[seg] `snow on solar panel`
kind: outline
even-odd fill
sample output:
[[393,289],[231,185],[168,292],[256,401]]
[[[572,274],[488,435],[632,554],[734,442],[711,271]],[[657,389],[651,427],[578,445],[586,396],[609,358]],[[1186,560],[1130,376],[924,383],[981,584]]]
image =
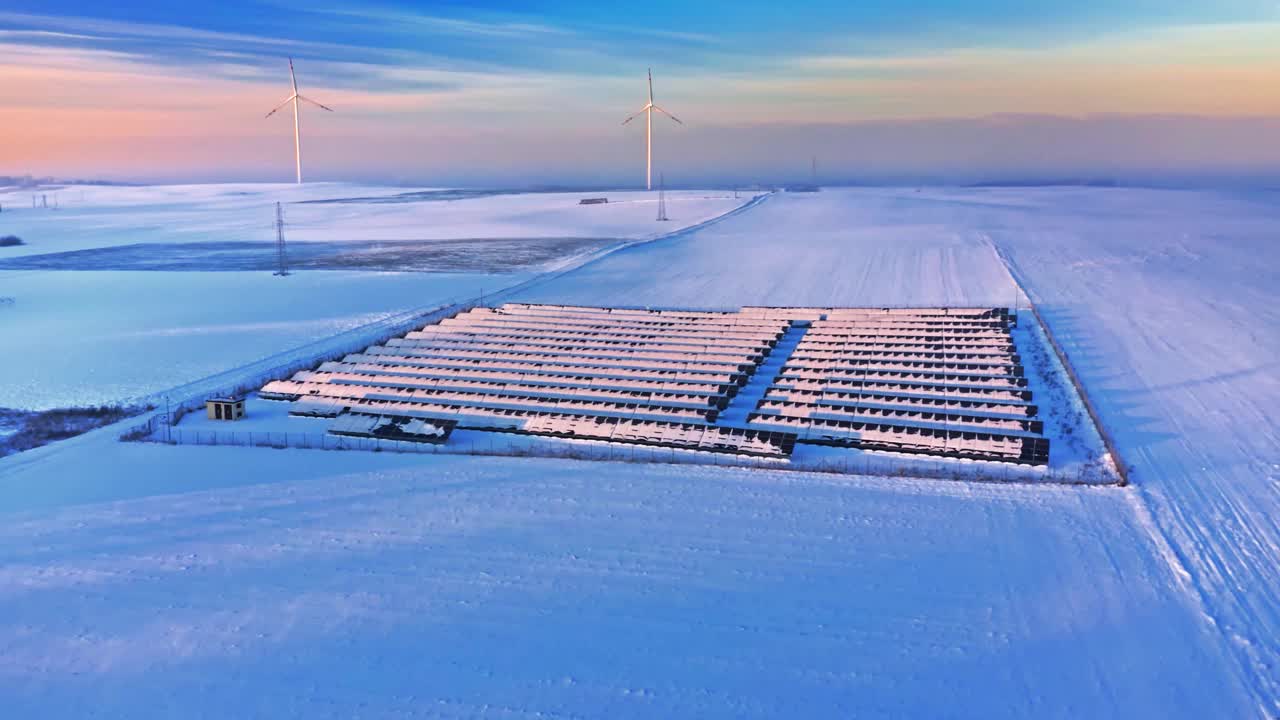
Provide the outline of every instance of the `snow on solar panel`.
[[917,452],[954,457],[1046,464],[1048,460],[1048,442],[1043,436],[1043,423],[1038,420],[1011,329],[1017,318],[1004,309],[963,308],[949,309],[848,309],[805,310],[809,320],[806,331],[748,418],[750,423],[797,430],[801,441],[901,452]]
[[[1044,464],[1048,448],[1011,330],[1017,318],[1002,308],[744,308],[738,312],[511,304],[495,308],[477,308],[263,387],[261,397],[292,401],[291,414],[333,417],[354,428],[350,415],[449,420],[464,427],[775,457],[787,457],[796,440],[857,448]],[[719,413],[728,410],[747,383],[753,383],[744,426],[716,425]],[[761,364],[777,352],[787,353],[771,376],[751,380]]]
[[335,435],[376,438],[390,440],[432,443],[442,443],[448,438],[455,426],[454,421],[443,419],[428,419],[404,416],[358,413],[346,413],[329,424],[328,432]]

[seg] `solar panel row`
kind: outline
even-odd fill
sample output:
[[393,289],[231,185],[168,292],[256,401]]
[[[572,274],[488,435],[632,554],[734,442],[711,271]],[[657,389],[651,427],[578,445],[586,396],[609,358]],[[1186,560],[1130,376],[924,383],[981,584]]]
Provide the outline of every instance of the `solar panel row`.
[[890,355],[913,358],[957,358],[955,359],[998,357],[1013,357],[1016,361],[1019,357],[1011,347],[999,345],[993,346],[957,346],[940,343],[919,344],[871,342],[823,342],[813,341],[800,353],[801,357],[833,358],[878,355]]
[[995,329],[983,327],[941,327],[934,325],[922,326],[878,325],[822,327],[816,321],[812,330],[813,339],[826,339],[854,337],[875,338],[895,338],[899,337],[922,338],[946,343],[967,341],[974,342],[997,342],[1007,340],[1006,334]]
[[801,419],[753,412],[747,419],[753,425],[797,431],[801,442],[895,452],[923,454],[964,459],[1012,462],[1044,466],[1048,462],[1049,440],[987,431],[939,429],[886,422],[879,423],[816,417]]
[[872,369],[955,371],[968,374],[1016,377],[1022,375],[1022,366],[1011,359],[1002,362],[995,358],[982,362],[934,361],[906,359],[893,355],[873,353],[854,357],[826,358],[816,358],[808,354],[792,355],[783,368],[795,370],[845,370]]
[[908,394],[904,392],[864,391],[833,387],[817,390],[800,390],[771,386],[765,393],[765,399],[818,402],[824,399],[938,408],[949,410],[965,410],[980,413],[1012,417],[1035,417],[1039,409],[1035,405],[1022,401],[991,399],[973,399],[963,396],[948,395],[941,392],[935,395]]
[[703,384],[707,383],[744,385],[748,378],[746,373],[708,370],[695,366],[671,368],[613,366],[602,363],[542,362],[535,360],[470,360],[439,357],[414,357],[391,355],[353,354],[345,357],[344,361],[411,368],[462,371],[470,369],[481,371],[521,372],[548,375],[577,375],[601,377],[646,379]]
[[522,342],[543,345],[556,345],[585,343],[595,345],[607,344],[617,346],[641,347],[648,346],[681,348],[685,347],[727,351],[752,350],[766,354],[777,343],[723,338],[689,338],[660,334],[626,335],[620,336],[601,333],[573,333],[567,336],[561,333],[533,330],[498,330],[475,328],[465,330],[445,329],[434,326],[430,326],[410,333],[401,340],[401,344],[426,341],[483,342]]
[[550,387],[583,387],[646,391],[667,391],[687,394],[726,397],[734,395],[739,387],[735,384],[684,382],[659,379],[590,375],[578,373],[557,374],[553,373],[474,369],[463,372],[453,369],[435,369],[371,363],[341,361],[324,363],[316,372],[330,372],[355,375],[362,377],[392,377],[433,384],[459,381],[474,382],[513,382]]
[[[540,353],[544,356],[551,357],[575,356],[590,357],[675,359],[682,358],[701,360],[740,362],[743,356],[739,353],[731,353],[722,348],[699,349],[691,346],[673,346],[648,343],[637,343],[622,347],[581,343],[560,343],[470,342],[447,339],[432,341],[417,341],[396,339],[387,343],[385,349],[406,352],[435,349],[461,349],[523,353]],[[754,356],[752,360],[758,362],[763,356]]]
[[639,368],[651,367],[664,368],[691,368],[705,370],[709,372],[750,372],[755,368],[755,363],[746,362],[740,357],[727,356],[723,359],[715,359],[702,355],[671,355],[660,357],[637,355],[617,355],[603,353],[521,352],[481,349],[465,349],[460,347],[408,348],[401,346],[392,348],[382,347],[367,349],[368,354],[407,358],[442,358],[464,360],[538,361],[547,360],[571,363],[583,363],[595,366],[613,366]]
[[926,409],[897,405],[892,398],[874,402],[858,398],[854,400],[824,397],[813,401],[766,398],[758,403],[757,410],[765,414],[776,414],[794,417],[815,417],[820,415],[845,419],[864,418],[869,421],[878,422],[888,419],[900,419],[906,424],[981,430],[992,429],[1038,434],[1043,433],[1043,422],[1038,420],[972,412]]
[[785,458],[793,452],[796,434],[785,430],[738,428],[604,415],[546,412],[523,408],[497,408],[462,404],[406,403],[374,397],[359,399],[339,420],[352,413],[381,416],[422,418],[431,422],[452,422],[461,427],[574,439],[623,443],[675,449],[748,455],[755,457]]
[[796,307],[791,308],[746,306],[740,309],[740,314],[751,317],[792,319],[801,321],[834,320],[852,317],[892,317],[902,315],[913,317],[938,317],[977,318],[1008,317],[1009,313],[1007,308],[830,308]]
[[294,379],[273,383],[270,392],[297,397],[322,397],[332,400],[356,400],[366,398],[376,398],[408,403],[419,402],[453,406],[473,405],[477,407],[496,408],[523,407],[552,412],[591,412],[629,417],[642,416],[661,419],[680,419],[713,422],[718,414],[718,408],[705,406],[695,407],[661,404],[661,400],[628,401],[542,394],[521,394],[513,391],[495,392],[480,392],[465,390],[407,388],[376,380],[364,384],[336,381],[325,383],[301,382]]
[[1018,388],[1006,388],[913,380],[897,378],[884,379],[817,377],[811,379],[794,377],[778,377],[772,387],[790,390],[821,392],[830,389],[842,392],[881,391],[897,393],[934,394],[950,397],[968,397],[1015,402],[1030,402],[1033,395],[1030,391]]
[[970,345],[1003,347],[1008,340],[1001,332],[987,332],[981,337],[975,337],[970,333],[963,333],[915,328],[905,330],[868,328],[864,329],[850,328],[842,328],[837,331],[819,329],[808,337],[810,344],[827,342],[832,343],[896,343],[959,346]]
[[327,381],[340,384],[405,389],[421,389],[436,392],[452,391],[477,393],[497,396],[508,395],[572,399],[587,399],[669,406],[705,410],[710,407],[721,411],[727,404],[727,398],[721,396],[674,392],[631,390],[619,390],[595,387],[564,387],[539,385],[532,383],[508,383],[454,379],[438,382],[417,380],[410,378],[368,377],[337,373],[326,373]]

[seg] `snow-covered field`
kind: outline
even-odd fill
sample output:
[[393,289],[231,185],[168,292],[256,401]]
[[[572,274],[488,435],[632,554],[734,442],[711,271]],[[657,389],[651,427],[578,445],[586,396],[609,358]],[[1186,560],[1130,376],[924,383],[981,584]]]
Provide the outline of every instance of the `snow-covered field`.
[[0,325],[10,352],[0,353],[0,407],[39,409],[115,402],[164,390],[383,318],[396,311],[477,295],[486,287],[499,287],[528,278],[527,274],[504,275],[334,272],[301,272],[282,280],[264,272],[0,272],[0,287],[19,298],[12,307],[0,307]]
[[400,273],[353,271],[296,272],[286,280],[261,272],[156,272],[78,270],[0,271],[0,296],[14,299],[0,306],[0,328],[7,352],[0,353],[0,407],[36,409],[123,401],[186,383],[400,312],[510,287],[539,274],[585,260],[584,251],[665,234],[716,217],[748,201],[720,193],[679,192],[669,200],[673,222],[655,223],[655,202],[647,193],[607,193],[617,201],[605,206],[578,206],[579,194],[496,195],[456,200],[315,203],[302,201],[393,196],[406,190],[321,183],[312,185],[230,185],[142,187],[73,187],[58,191],[59,209],[30,209],[30,191],[1,192],[0,235],[16,234],[28,244],[0,249],[0,259],[131,245],[145,247],[199,247],[198,243],[274,243],[274,201],[287,202],[290,242],[374,242],[384,240],[474,239],[475,254],[485,253],[484,237],[535,242],[540,238],[593,238],[596,242],[540,254],[540,264],[504,267],[500,256],[482,264],[490,272],[434,272]]
[[1133,497],[1124,493],[883,480],[833,481],[830,477],[689,467],[301,451],[249,451],[128,444],[113,447],[111,467],[85,478],[82,458],[49,456],[43,467],[0,480],[0,507],[39,507],[7,517],[0,529],[0,693],[14,717],[427,717],[772,718],[783,717],[1245,717],[1251,709],[1229,666],[1229,653],[1190,607],[1171,570],[1134,524]]
[[783,306],[966,305],[1012,306],[1015,301],[1016,287],[989,247],[939,213],[932,217],[911,205],[914,198],[906,193],[831,192],[774,196],[750,214],[699,233],[695,241],[663,241],[616,254],[558,282],[521,294],[517,299],[532,302],[672,306],[679,307],[765,305]]
[[[284,203],[289,242],[364,241],[509,238],[640,238],[697,223],[740,205],[750,197],[734,200],[732,192],[674,191],[667,194],[671,223],[656,224],[656,194],[637,191],[509,194],[441,200],[427,192],[422,199],[392,202],[399,195],[417,191],[413,188],[365,186],[342,183],[309,183],[305,185],[245,184],[125,187],[70,186],[58,191],[0,190],[0,235],[18,235],[27,245],[0,249],[0,258],[136,244],[275,241],[275,202]],[[58,196],[59,209],[31,209],[31,195]],[[580,206],[581,197],[609,197],[608,205]]]
[[120,444],[102,432],[0,460],[0,697],[18,715],[135,717],[194,714],[250,716],[603,717],[1273,717],[1280,709],[1280,467],[1276,227],[1280,227],[1280,196],[1106,189],[954,190],[876,189],[778,197],[691,236],[625,250],[518,294],[525,300],[656,305],[1009,303],[1014,290],[995,249],[1005,255],[1064,343],[1134,471],[1129,489],[1037,488],[635,464]]

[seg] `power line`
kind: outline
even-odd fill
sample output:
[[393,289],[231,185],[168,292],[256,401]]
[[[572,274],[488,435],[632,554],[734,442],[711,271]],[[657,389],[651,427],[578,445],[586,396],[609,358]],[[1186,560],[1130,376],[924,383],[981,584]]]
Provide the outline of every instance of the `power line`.
[[277,276],[285,276],[289,275],[287,264],[286,243],[284,233],[284,220],[282,204],[277,201],[276,206],[277,251],[277,269],[273,274]]

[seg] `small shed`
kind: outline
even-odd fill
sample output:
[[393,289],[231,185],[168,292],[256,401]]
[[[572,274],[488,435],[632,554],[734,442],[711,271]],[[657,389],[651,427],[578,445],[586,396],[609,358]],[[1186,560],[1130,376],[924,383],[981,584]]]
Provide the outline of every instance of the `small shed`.
[[242,419],[245,415],[245,402],[243,398],[233,397],[217,397],[208,399],[206,403],[207,417],[212,420],[225,420],[230,421]]

